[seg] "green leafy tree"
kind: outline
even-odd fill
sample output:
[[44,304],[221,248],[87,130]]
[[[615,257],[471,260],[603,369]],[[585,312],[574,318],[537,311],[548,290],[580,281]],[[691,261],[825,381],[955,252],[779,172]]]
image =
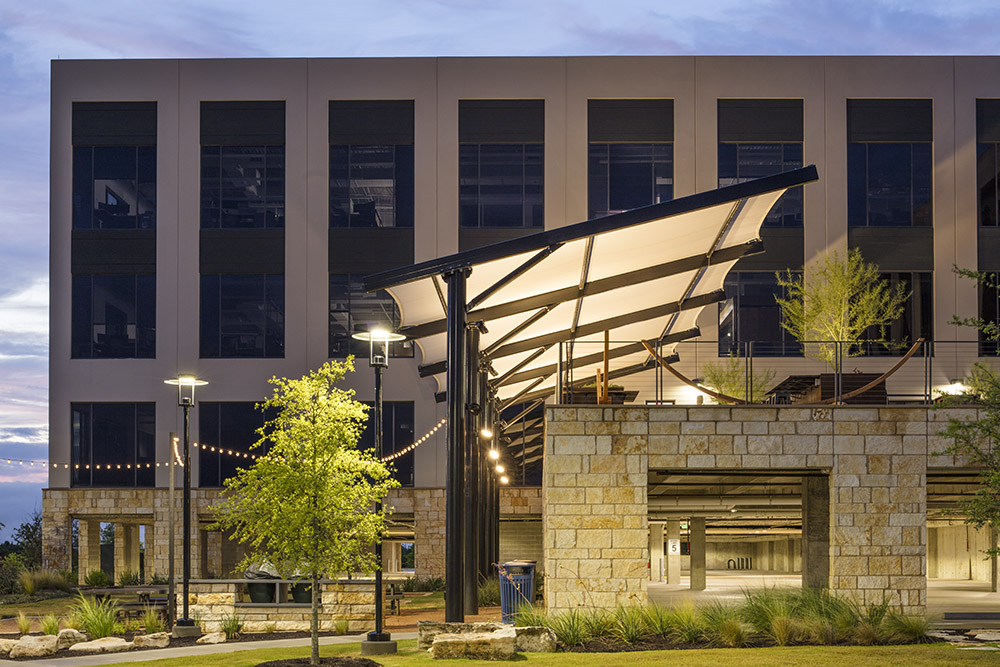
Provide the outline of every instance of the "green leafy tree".
[[[860,343],[866,341],[884,341],[886,327],[903,313],[904,306],[910,295],[900,284],[893,288],[880,276],[877,265],[865,261],[859,249],[850,249],[845,262],[836,251],[828,253],[809,274],[808,278],[801,273],[788,270],[775,274],[786,296],[775,298],[782,311],[782,326],[802,344],[807,355],[825,361],[836,372],[840,372],[844,357],[863,355]],[[842,345],[838,354],[838,341]]]
[[[980,484],[975,494],[961,503],[966,516],[966,522],[978,529],[988,526],[992,529],[1000,529],[1000,436],[1000,376],[991,366],[977,362],[963,382],[965,389],[961,394],[943,396],[939,406],[976,405],[981,412],[977,420],[965,420],[950,418],[946,427],[939,435],[946,436],[950,443],[942,453],[963,457],[980,469]],[[980,331],[984,340],[1000,342],[1000,328],[996,322],[975,318],[964,318],[952,316],[951,325],[972,326]],[[975,281],[978,286],[997,287],[997,277],[993,274],[955,268],[958,275]],[[1000,556],[1000,548],[991,548],[985,552],[988,557]]]
[[342,572],[373,572],[379,566],[371,547],[382,538],[388,507],[375,511],[375,504],[398,484],[372,450],[358,451],[357,443],[364,426],[367,407],[353,399],[354,392],[336,386],[353,367],[352,357],[343,362],[332,361],[297,380],[272,377],[273,396],[258,407],[276,410],[277,416],[257,432],[261,437],[254,447],[267,449],[254,465],[226,481],[223,500],[217,510],[217,526],[249,546],[249,553],[239,567],[248,568],[267,560],[284,576],[308,578],[312,585],[311,654],[310,664],[318,664],[318,643],[319,579]]
[[13,532],[13,537],[28,568],[40,568],[42,561],[42,513],[36,509],[28,516],[27,520],[20,524]]
[[[747,366],[746,360],[732,354],[717,363],[713,362],[706,363],[703,368],[704,385],[713,389],[722,394],[736,398],[745,398],[746,392]],[[751,397],[748,402],[759,402],[763,400],[774,379],[775,371],[769,368],[762,370],[751,373]],[[712,398],[715,403],[720,399]]]

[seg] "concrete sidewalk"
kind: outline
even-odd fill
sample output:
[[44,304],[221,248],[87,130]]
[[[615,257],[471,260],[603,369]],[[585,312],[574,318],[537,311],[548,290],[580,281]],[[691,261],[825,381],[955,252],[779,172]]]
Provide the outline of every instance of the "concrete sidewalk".
[[[274,648],[308,647],[311,642],[308,638],[250,642],[238,642],[213,645],[180,647],[72,657],[49,658],[23,661],[0,660],[0,665],[12,665],[46,667],[91,667],[97,665],[140,662],[164,659]],[[352,635],[336,637],[321,637],[319,641],[321,645],[360,643],[366,635]],[[418,633],[393,633],[392,638],[398,640],[415,639]]]

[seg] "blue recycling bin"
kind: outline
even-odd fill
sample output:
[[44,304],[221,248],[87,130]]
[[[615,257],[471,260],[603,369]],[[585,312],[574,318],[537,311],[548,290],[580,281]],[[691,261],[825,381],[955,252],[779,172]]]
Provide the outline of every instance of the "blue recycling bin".
[[512,561],[502,564],[499,568],[499,580],[502,622],[512,624],[514,621],[513,617],[518,611],[521,606],[534,604],[534,576],[536,565],[536,561]]

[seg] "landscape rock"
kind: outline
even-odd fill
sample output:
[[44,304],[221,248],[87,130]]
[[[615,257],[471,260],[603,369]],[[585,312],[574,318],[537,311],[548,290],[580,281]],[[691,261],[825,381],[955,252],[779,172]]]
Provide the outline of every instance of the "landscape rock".
[[516,632],[512,626],[504,626],[499,629],[488,632],[475,632],[460,634],[442,633],[437,635],[433,640],[430,651],[433,658],[438,659],[450,659],[455,658],[479,660],[509,660],[516,654]]
[[226,637],[224,632],[215,632],[206,634],[196,640],[196,644],[218,644],[226,642]]
[[82,642],[75,644],[69,648],[70,653],[89,654],[110,653],[126,651],[133,648],[133,642],[128,642],[119,637],[106,637],[86,642]]
[[67,628],[60,630],[57,636],[57,649],[66,649],[78,643],[85,642],[88,640],[87,635],[71,628]]
[[0,639],[0,656],[4,657],[8,656],[12,648],[17,642],[17,640],[5,639]]
[[1000,631],[984,631],[980,630],[971,635],[977,640],[985,642],[995,642],[1000,641]]
[[32,636],[26,636],[21,637],[11,649],[9,656],[11,658],[34,657],[42,657],[52,655],[56,652],[58,639],[56,635]]
[[555,633],[550,628],[542,626],[515,627],[516,637],[516,650],[520,652],[555,652],[557,647],[557,639]]
[[141,635],[134,637],[133,642],[136,648],[164,648],[169,646],[170,642],[170,633],[164,632],[160,632],[146,635]]
[[429,650],[435,637],[440,634],[457,634],[491,632],[506,627],[502,624],[496,622],[474,623],[462,623],[431,621],[420,620],[418,624],[418,647],[425,650]]

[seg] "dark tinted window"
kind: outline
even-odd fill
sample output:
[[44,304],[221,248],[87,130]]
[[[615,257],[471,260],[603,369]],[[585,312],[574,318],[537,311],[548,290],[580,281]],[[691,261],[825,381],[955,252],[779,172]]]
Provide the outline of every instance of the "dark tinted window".
[[[330,274],[329,299],[329,357],[342,358],[352,354],[361,359],[367,359],[370,354],[369,343],[351,338],[353,333],[380,328],[390,331],[397,331],[401,325],[401,318],[398,306],[384,289],[374,293],[365,292],[363,284],[363,276],[346,274]],[[390,357],[413,357],[413,345],[410,340],[390,344]]]
[[414,185],[414,157],[412,145],[332,145],[330,149],[330,226],[335,227],[413,227]]
[[998,150],[1000,143],[978,143],[977,148],[977,186],[979,198],[978,207],[979,224],[983,226],[996,226],[998,218],[998,192],[997,183],[1000,172],[1000,162],[998,162]]
[[285,166],[285,149],[283,145],[255,146],[202,146],[201,161],[201,228],[279,228],[284,226]]
[[259,275],[203,274],[201,278],[201,358],[230,358],[257,357],[280,358],[284,356],[284,276],[280,274]]
[[543,146],[539,144],[477,144],[459,146],[459,221],[461,227],[543,227]]
[[155,480],[155,403],[71,403],[71,439],[72,483],[73,487],[153,487]]
[[719,304],[719,356],[742,355],[747,354],[747,345],[752,343],[751,356],[798,356],[802,354],[801,348],[794,338],[781,327],[781,310],[774,297],[783,295],[773,272],[731,272],[726,276],[725,285],[727,300]]
[[891,344],[887,345],[879,343],[863,344],[862,349],[865,354],[877,356],[902,356],[918,338],[922,337],[928,340],[933,340],[933,303],[932,274],[928,272],[890,272],[881,274],[881,278],[894,290],[899,284],[911,295],[904,307],[903,314],[883,330],[873,328],[867,332],[866,337],[872,339],[883,338]]
[[72,315],[72,358],[155,358],[155,331],[156,311],[154,274],[86,274],[73,276]]
[[882,227],[905,226],[930,226],[932,222],[932,151],[930,142],[915,143],[848,143],[848,220],[850,226],[875,226]]
[[[719,144],[718,161],[718,187],[724,187],[802,167],[803,163],[802,142],[769,143],[723,142]],[[799,186],[786,192],[771,209],[764,221],[764,227],[801,227],[803,223],[803,188]]]
[[255,402],[199,402],[199,487],[221,487],[225,480],[235,475],[238,468],[247,468],[253,464],[252,456],[261,456],[267,452],[267,447],[250,448],[261,438],[256,429],[262,428],[267,420],[273,419],[275,415],[256,408]]
[[601,217],[613,213],[671,200],[673,196],[673,143],[591,143],[589,147],[588,170],[589,218]]
[[[383,443],[382,456],[387,457],[411,445],[414,441],[414,403],[410,401],[383,401],[382,422]],[[410,487],[414,486],[414,452],[412,451],[395,458],[391,462],[395,469],[394,477],[403,486]],[[373,448],[375,444],[374,416],[375,412],[373,407],[368,412],[368,419],[359,441],[358,448],[364,450]],[[366,400],[365,405],[373,406],[372,402]]]
[[73,229],[155,229],[156,197],[156,146],[81,146],[77,145],[73,151]]

